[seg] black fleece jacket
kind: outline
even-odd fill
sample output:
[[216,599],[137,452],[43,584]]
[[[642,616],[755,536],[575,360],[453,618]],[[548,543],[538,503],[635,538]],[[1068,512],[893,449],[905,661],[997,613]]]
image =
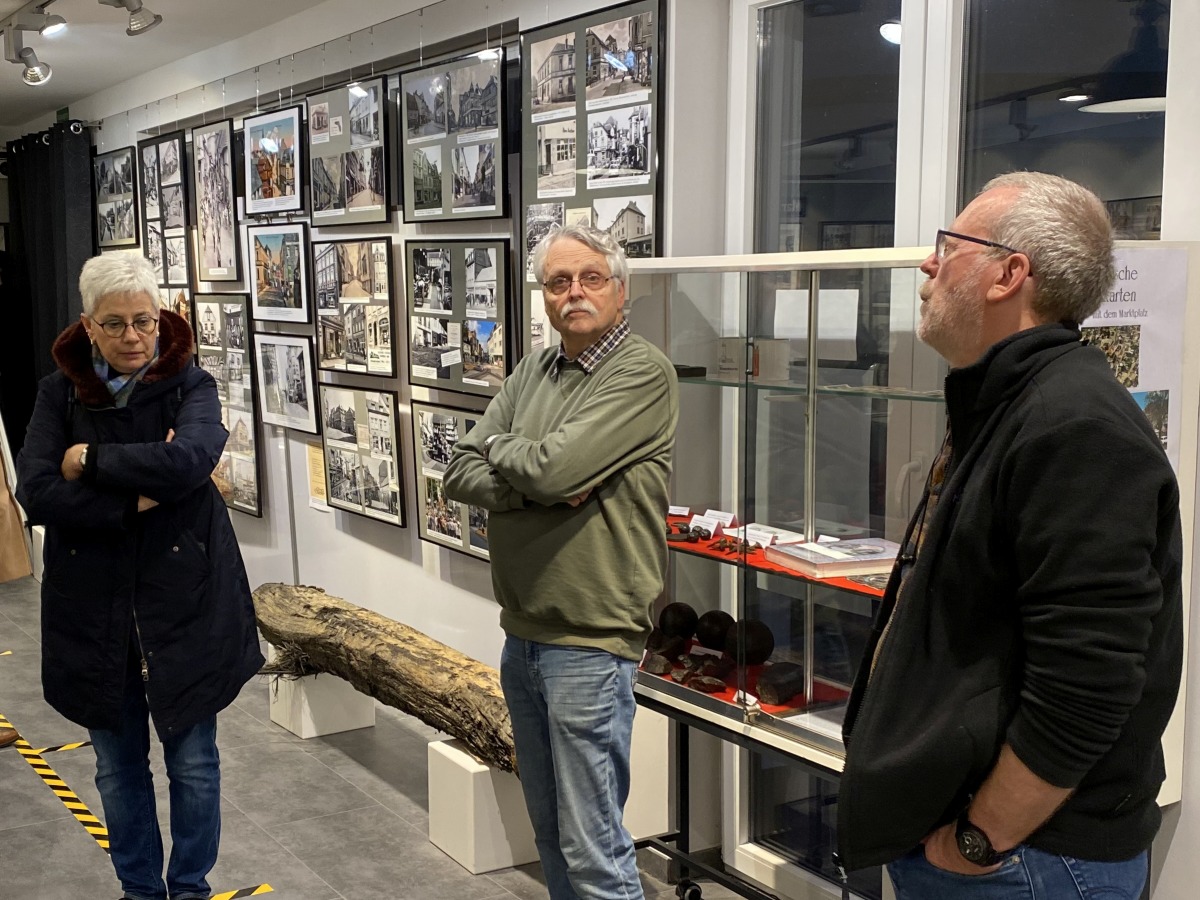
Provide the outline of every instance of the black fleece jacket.
[[[1115,378],[1102,352],[1080,342],[1078,330],[1046,324],[1017,334],[993,346],[981,360],[946,377],[946,401],[954,446],[940,502],[928,516],[926,538],[911,571],[902,603],[896,604],[899,568],[892,575],[844,720],[847,755],[839,803],[839,849],[849,869],[889,862],[910,850],[931,830],[954,819],[990,771],[1005,741],[1034,773],[1053,785],[1075,789],[1065,805],[1026,842],[1039,849],[1091,860],[1126,860],[1149,846],[1162,820],[1155,799],[1165,773],[1160,740],[1175,703],[1182,665],[1182,543],[1177,483],[1164,451],[1140,408]],[[869,664],[888,618],[892,619],[873,674]]]

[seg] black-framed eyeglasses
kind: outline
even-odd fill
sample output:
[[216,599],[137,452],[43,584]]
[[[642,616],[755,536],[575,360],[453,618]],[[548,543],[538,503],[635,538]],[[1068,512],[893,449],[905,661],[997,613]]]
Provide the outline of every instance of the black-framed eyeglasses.
[[569,292],[573,283],[577,282],[584,291],[595,292],[601,290],[614,276],[604,276],[595,272],[589,272],[574,278],[563,275],[557,276],[541,284],[550,295],[559,296]]
[[959,240],[1004,250],[1010,253],[1026,255],[1024,252],[1000,243],[977,237],[944,230],[937,230],[935,245],[935,256],[939,261],[943,260],[947,251],[945,241],[947,237]]
[[122,338],[127,330],[131,326],[139,335],[146,336],[153,334],[158,324],[158,317],[140,316],[131,321],[126,321],[119,319],[111,319],[97,323],[107,336],[114,338]]

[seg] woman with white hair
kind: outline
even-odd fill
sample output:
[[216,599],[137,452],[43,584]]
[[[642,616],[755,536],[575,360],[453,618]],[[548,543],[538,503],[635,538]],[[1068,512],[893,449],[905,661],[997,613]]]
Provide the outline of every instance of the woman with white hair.
[[[206,876],[216,862],[220,830],[220,780],[215,718],[261,665],[250,592],[240,552],[221,496],[210,477],[227,439],[213,377],[192,364],[193,337],[186,319],[160,308],[155,273],[146,259],[130,253],[89,259],[79,276],[84,314],[57,338],[52,352],[60,371],[43,378],[17,466],[17,496],[32,523],[46,525],[42,595],[43,688],[47,702],[64,716],[88,729],[97,759],[96,783],[102,800],[113,864],[127,900],[209,898]],[[172,849],[164,880],[163,849],[148,758],[151,721],[162,745],[170,787]]]

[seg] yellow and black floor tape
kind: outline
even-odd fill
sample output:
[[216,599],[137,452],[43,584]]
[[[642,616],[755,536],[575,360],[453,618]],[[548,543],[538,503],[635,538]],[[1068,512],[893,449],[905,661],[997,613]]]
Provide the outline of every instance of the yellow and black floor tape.
[[[41,749],[34,749],[22,736],[14,744],[19,753],[105,852],[110,853],[107,829],[103,824],[45,761],[41,754],[89,746],[91,742],[79,742]],[[232,900],[272,893],[273,889],[268,883],[210,896],[210,900]],[[0,728],[14,726],[0,713]]]

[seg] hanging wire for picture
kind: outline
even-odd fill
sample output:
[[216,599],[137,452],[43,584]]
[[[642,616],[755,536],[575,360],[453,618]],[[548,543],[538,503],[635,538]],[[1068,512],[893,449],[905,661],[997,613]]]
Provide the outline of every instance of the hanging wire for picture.
[[373,79],[375,72],[375,58],[374,31],[374,26],[369,27],[369,37],[370,41],[369,48],[370,76]]
[[289,105],[291,105],[294,101],[295,76],[294,69],[295,53],[293,52],[290,56],[289,81]]
[[226,99],[226,79],[222,77],[221,83],[222,101],[221,99],[222,107],[222,117],[227,118]]
[[255,113],[257,114],[260,110],[260,67],[256,66],[254,70],[255,74]]
[[277,61],[277,108],[282,108],[282,71],[281,66],[282,60],[280,57]]

